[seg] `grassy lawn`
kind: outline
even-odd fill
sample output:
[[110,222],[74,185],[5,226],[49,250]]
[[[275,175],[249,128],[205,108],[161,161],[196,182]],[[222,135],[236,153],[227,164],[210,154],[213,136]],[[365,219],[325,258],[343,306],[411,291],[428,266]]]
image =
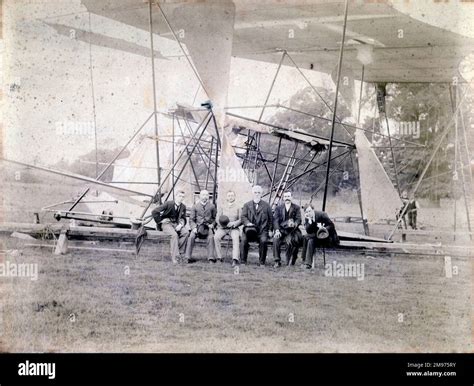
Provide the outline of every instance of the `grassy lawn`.
[[[173,266],[168,259],[168,245],[145,245],[138,259],[126,252],[131,246],[123,245],[124,252],[71,251],[68,255],[57,257],[47,248],[25,248],[22,241],[3,238],[3,249],[8,250],[2,260],[20,263],[38,263],[38,281],[27,278],[0,278],[2,317],[0,343],[2,351],[119,352],[393,352],[472,351],[471,319],[472,269],[469,258],[452,258],[452,264],[458,267],[458,274],[448,279],[444,273],[444,257],[384,256],[353,254],[327,254],[327,263],[334,262],[364,264],[364,280],[351,277],[326,277],[321,258],[315,272],[304,272],[300,267],[271,269],[272,257],[270,251],[266,269],[257,267],[255,251],[249,256],[250,264],[235,274],[229,263],[211,265],[207,263],[204,249],[197,247],[199,262],[186,266]],[[107,247],[118,248],[117,243]]]

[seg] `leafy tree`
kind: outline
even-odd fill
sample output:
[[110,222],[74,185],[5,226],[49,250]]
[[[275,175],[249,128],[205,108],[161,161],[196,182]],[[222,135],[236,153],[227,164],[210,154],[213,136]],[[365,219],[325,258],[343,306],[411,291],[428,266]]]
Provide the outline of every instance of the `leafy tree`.
[[[429,84],[390,84],[387,88],[387,113],[392,123],[401,123],[405,130],[399,130],[395,127],[391,127],[391,135],[395,138],[399,138],[412,143],[404,143],[396,140],[392,140],[397,167],[399,174],[400,191],[413,189],[436,145],[439,141],[439,137],[452,119],[453,109],[449,85],[433,83]],[[454,168],[454,129],[449,134],[444,141],[433,162],[430,166],[417,194],[421,197],[436,199],[453,196],[459,196],[459,190],[453,190],[453,182],[452,172]],[[389,175],[394,176],[392,157],[389,149],[378,148],[377,153]],[[376,142],[378,146],[389,146],[389,139],[385,137]],[[419,124],[419,132],[410,130],[410,124],[412,128]],[[415,144],[424,145],[424,148],[414,148]]]
[[[303,131],[329,139],[331,130],[331,123],[332,113],[328,105],[332,108],[334,97],[334,92],[323,88],[317,88],[317,93],[310,87],[306,87],[295,94],[282,105],[291,109],[282,107],[268,120],[271,124],[291,130]],[[320,151],[313,160],[318,164],[323,164],[310,173],[303,176],[290,188],[294,191],[310,194],[319,188],[322,194],[321,187],[325,179],[327,151]],[[357,182],[350,158],[346,157],[335,173],[330,176],[330,193],[334,194],[341,189],[350,189],[355,187]],[[295,156],[307,160],[298,162],[293,172],[292,177],[302,173],[315,153],[309,147],[299,144]],[[278,137],[262,136],[260,145],[263,153],[270,152],[276,153],[279,141]],[[353,142],[351,138],[353,134],[350,129],[344,129],[339,123],[335,127],[334,139],[349,143]],[[350,116],[350,110],[342,99],[338,100],[337,117],[342,120]],[[283,139],[280,155],[290,156],[294,150],[295,144]],[[340,156],[331,162],[333,168],[344,158],[341,154],[348,149],[342,148],[333,148],[332,157]],[[258,173],[258,182],[270,186],[270,179],[264,168],[260,167]],[[276,175],[277,182],[281,177],[286,165],[279,165]],[[288,158],[280,156],[280,161],[284,164],[288,163]],[[275,159],[275,155],[266,158]],[[309,165],[310,170],[316,165]],[[271,173],[274,168],[271,164]]]

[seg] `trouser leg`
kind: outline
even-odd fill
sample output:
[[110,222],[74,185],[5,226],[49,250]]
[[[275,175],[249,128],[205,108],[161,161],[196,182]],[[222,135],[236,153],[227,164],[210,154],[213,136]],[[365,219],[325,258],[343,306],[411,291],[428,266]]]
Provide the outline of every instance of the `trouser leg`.
[[184,256],[185,255],[187,242],[189,235],[189,231],[184,227],[183,227],[178,234],[178,241],[179,251],[180,255]]
[[410,212],[408,215],[409,224],[412,229],[416,229],[416,216],[417,216],[416,212]]
[[186,250],[185,255],[186,253],[186,258],[189,259],[191,258],[192,252],[194,245],[196,234],[197,233],[191,232],[189,236],[187,241]]
[[166,224],[162,224],[162,228],[163,232],[171,236],[170,243],[170,250],[171,258],[174,263],[178,262],[179,252],[179,238],[177,233],[174,228],[174,226],[170,223],[164,223]]
[[240,250],[241,256],[241,262],[245,264],[247,261],[248,254],[249,248],[249,243],[246,235],[244,231],[242,234],[241,241],[241,252]]
[[239,253],[240,247],[239,249],[240,237],[240,233],[239,229],[232,229],[230,235],[231,233],[232,243],[232,259],[238,261],[239,259]]
[[306,243],[307,245],[305,259],[305,264],[310,265],[312,265],[313,257],[315,249],[315,238],[310,237],[312,238],[306,238]]
[[295,264],[298,257],[299,247],[296,246],[291,248],[291,264],[293,265]]
[[286,246],[285,256],[286,262],[285,260],[286,265],[290,265],[291,261],[291,257],[293,252],[293,250],[292,246],[287,243]]
[[301,255],[303,263],[306,263],[306,254],[308,241],[308,237],[306,235],[303,240],[302,254]]
[[274,261],[277,262],[281,262],[281,247],[283,235],[282,235],[278,238],[273,238],[273,251]]
[[222,254],[221,241],[224,236],[225,236],[226,232],[224,229],[220,228],[219,227],[216,231],[215,235],[214,233],[215,252],[217,259],[223,259]]
[[291,258],[292,249],[290,244],[288,242],[289,233],[285,231],[281,231],[281,235],[280,240],[282,240],[282,243],[285,244],[285,264],[288,265],[290,264]]
[[214,235],[212,231],[210,230],[206,240],[207,245],[208,259],[209,260],[215,260],[214,249],[215,244],[214,239]]
[[267,232],[263,232],[258,236],[259,244],[259,263],[261,264],[265,264],[267,253],[268,246],[267,248],[268,235]]
[[285,242],[286,245],[285,256],[286,261],[285,262],[286,265],[290,265],[292,259],[293,249],[293,248],[289,242],[288,238],[290,237],[289,234],[290,233],[284,233],[281,235],[283,235]]

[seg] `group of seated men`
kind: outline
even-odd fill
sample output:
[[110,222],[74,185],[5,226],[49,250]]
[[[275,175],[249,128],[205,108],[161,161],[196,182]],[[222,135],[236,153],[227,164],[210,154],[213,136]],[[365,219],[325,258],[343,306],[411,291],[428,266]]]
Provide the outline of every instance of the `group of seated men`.
[[266,261],[268,240],[273,237],[274,268],[281,267],[281,247],[286,244],[286,265],[295,265],[300,247],[302,247],[303,266],[308,269],[312,267],[314,251],[318,248],[338,245],[339,241],[334,224],[325,212],[315,211],[311,204],[306,205],[304,212],[304,223],[302,219],[301,208],[292,201],[292,192],[286,191],[283,195],[283,201],[273,212],[268,202],[262,200],[262,188],[257,185],[252,188],[253,199],[241,207],[237,204],[235,191],[227,191],[225,203],[218,208],[209,200],[209,192],[205,190],[200,192],[199,199],[191,209],[188,225],[186,215],[186,206],[182,203],[185,196],[184,190],[176,192],[174,201],[168,201],[154,209],[152,215],[159,229],[171,236],[171,258],[174,263],[190,263],[196,261],[191,257],[196,238],[206,239],[208,260],[212,263],[223,260],[221,241],[226,235],[232,239],[232,265],[246,264],[251,241],[259,244],[259,266],[264,267]]

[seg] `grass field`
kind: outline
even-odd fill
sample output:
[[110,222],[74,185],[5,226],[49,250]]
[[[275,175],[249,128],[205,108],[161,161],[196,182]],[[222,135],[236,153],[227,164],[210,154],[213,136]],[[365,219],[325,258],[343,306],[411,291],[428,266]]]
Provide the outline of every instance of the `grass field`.
[[270,267],[260,268],[253,262],[235,274],[229,263],[210,265],[205,260],[204,249],[200,249],[200,261],[189,266],[174,266],[163,257],[166,246],[146,246],[143,255],[136,258],[125,251],[121,252],[100,252],[76,251],[64,256],[54,256],[48,248],[23,248],[24,241],[4,240],[5,259],[14,262],[38,262],[38,281],[27,278],[2,278],[3,333],[0,338],[3,351],[118,352],[335,352],[447,352],[472,350],[471,262],[466,258],[452,258],[452,265],[458,267],[458,275],[446,278],[443,257],[379,257],[350,254],[327,255],[327,261],[364,263],[364,280],[347,277],[325,277],[321,258],[318,267],[314,272],[304,272],[298,267],[276,270]]

